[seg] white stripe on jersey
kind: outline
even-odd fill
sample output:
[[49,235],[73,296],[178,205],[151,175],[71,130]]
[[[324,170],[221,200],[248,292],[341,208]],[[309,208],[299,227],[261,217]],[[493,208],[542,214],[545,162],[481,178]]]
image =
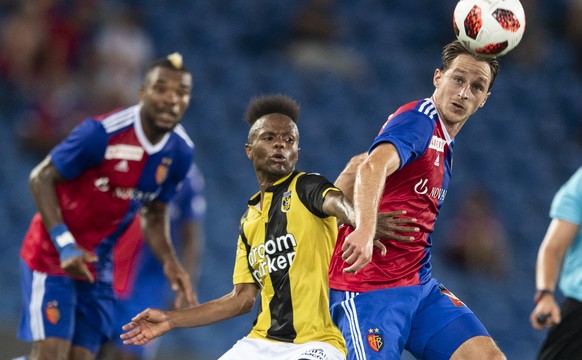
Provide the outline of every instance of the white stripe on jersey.
[[187,143],[189,147],[194,148],[194,144],[192,140],[191,140],[183,126],[180,124],[179,124],[175,127],[174,132],[177,134],[182,138],[183,138],[186,143]]
[[425,99],[420,106],[418,111],[430,117],[435,120],[438,116],[438,115],[435,104],[433,103],[431,99]]
[[[138,104],[113,114],[102,120],[102,124],[105,129],[106,133],[112,133],[118,130],[135,123],[136,134],[142,145],[148,154],[151,154],[160,151],[165,145],[169,137],[169,133],[165,135],[163,139],[155,145],[150,143],[143,132],[139,115],[140,107]],[[194,148],[194,144],[181,124],[178,124],[173,131],[185,141],[189,147]]]
[[140,106],[136,105],[115,113],[109,116],[102,121],[102,125],[103,125],[107,133],[111,133],[131,124],[132,124],[139,115],[139,107]]
[[44,340],[45,338],[44,326],[42,308],[43,300],[45,292],[45,283],[47,275],[41,272],[33,271],[32,292],[31,297],[31,301],[29,305],[30,323],[33,341]]
[[345,312],[347,316],[350,328],[351,336],[355,353],[356,360],[366,360],[367,358],[365,352],[363,340],[361,335],[357,313],[354,302],[353,297],[359,293],[351,292],[345,292],[346,297],[345,301],[341,302],[341,305]]

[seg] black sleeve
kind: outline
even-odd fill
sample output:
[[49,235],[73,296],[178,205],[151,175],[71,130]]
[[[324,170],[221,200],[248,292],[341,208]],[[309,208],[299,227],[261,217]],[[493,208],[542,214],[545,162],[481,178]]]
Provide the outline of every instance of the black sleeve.
[[309,211],[321,218],[329,217],[323,211],[324,196],[329,189],[337,189],[331,182],[321,175],[313,173],[302,174],[297,181],[296,188],[300,199]]

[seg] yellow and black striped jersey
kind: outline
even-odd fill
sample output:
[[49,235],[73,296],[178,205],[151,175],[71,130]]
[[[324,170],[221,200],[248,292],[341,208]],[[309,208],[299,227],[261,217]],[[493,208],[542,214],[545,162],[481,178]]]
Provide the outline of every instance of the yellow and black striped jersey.
[[248,208],[241,221],[233,280],[234,284],[255,282],[261,289],[261,302],[258,315],[249,337],[297,343],[316,341],[327,342],[346,353],[343,337],[332,321],[329,311],[328,267],[337,236],[337,218],[327,216],[322,209],[324,198],[328,191],[340,191],[321,175],[295,171],[266,190],[261,204],[260,193],[255,194],[248,202]]

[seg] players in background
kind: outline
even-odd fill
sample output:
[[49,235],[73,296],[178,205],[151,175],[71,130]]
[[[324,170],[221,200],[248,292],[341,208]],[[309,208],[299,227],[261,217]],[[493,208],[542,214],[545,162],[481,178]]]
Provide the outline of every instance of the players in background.
[[[125,346],[119,337],[122,332],[122,326],[131,320],[134,315],[147,307],[166,308],[169,303],[169,285],[164,277],[161,265],[143,239],[139,217],[136,218],[114,248],[114,288],[116,296],[113,337],[106,351],[118,360],[154,359],[159,345],[159,341],[153,341],[144,346]],[[200,256],[203,249],[204,233],[203,221],[206,208],[206,201],[203,194],[204,188],[204,178],[198,167],[193,163],[186,178],[182,183],[169,205],[171,237],[180,258],[192,280],[193,289],[196,291]],[[102,353],[100,358],[105,358],[107,353]]]
[[30,173],[30,187],[39,212],[33,218],[20,251],[23,298],[23,313],[18,334],[21,340],[33,342],[30,357],[34,359],[60,359],[93,360],[101,345],[111,337],[114,296],[112,285],[112,249],[140,210],[145,239],[164,266],[165,274],[178,293],[177,304],[185,300],[192,305],[195,301],[188,274],[181,266],[171,242],[167,222],[167,204],[186,175],[192,161],[193,145],[180,123],[190,102],[192,75],[183,65],[181,56],[176,53],[152,63],[148,68],[139,91],[139,103],[131,107],[86,120],[78,126]]
[[[170,311],[148,309],[137,315],[124,329],[128,332],[122,336],[126,344],[142,345],[175,328],[204,326],[250,312],[258,296],[261,295],[260,311],[251,332],[222,356],[220,360],[323,359],[334,360],[344,359],[346,351],[341,333],[333,324],[329,311],[327,270],[337,233],[336,217],[343,222],[352,223],[354,213],[350,201],[335,187],[321,175],[298,172],[295,168],[299,153],[299,133],[296,123],[299,113],[299,106],[293,99],[280,95],[252,99],[245,116],[250,128],[245,148],[247,156],[253,163],[260,190],[249,200],[247,210],[241,221],[233,279],[234,288],[230,294],[192,308]],[[402,224],[411,222],[411,219],[390,219],[391,227],[384,232],[415,230]],[[410,241],[410,237],[392,234],[391,238]],[[401,216],[399,211],[388,215]]]
[[[554,197],[550,211],[551,222],[539,249],[536,268],[536,292],[534,300],[535,306],[530,317],[530,321],[534,329],[539,330],[550,327],[547,337],[538,354],[538,360],[555,360],[580,359],[582,355],[582,343],[580,339],[582,335],[582,232],[580,231],[582,223],[582,168],[579,168],[559,190]],[[565,298],[559,307],[554,295],[558,286]]]
[[[349,359],[399,359],[405,348],[419,359],[452,359],[493,360],[505,358],[481,323],[468,307],[431,276],[431,236],[438,212],[446,196],[452,171],[454,138],[472,115],[486,103],[499,68],[498,60],[473,55],[457,40],[443,47],[441,67],[434,72],[433,81],[435,89],[431,97],[409,103],[401,107],[389,117],[370,147],[369,153],[354,157],[335,184],[354,200],[357,227],[345,226],[341,227],[330,266],[331,308],[332,317],[346,340]],[[408,215],[417,218],[421,230],[410,243],[381,239],[387,250],[387,255],[383,256],[373,248],[377,212],[395,209],[408,210]]]

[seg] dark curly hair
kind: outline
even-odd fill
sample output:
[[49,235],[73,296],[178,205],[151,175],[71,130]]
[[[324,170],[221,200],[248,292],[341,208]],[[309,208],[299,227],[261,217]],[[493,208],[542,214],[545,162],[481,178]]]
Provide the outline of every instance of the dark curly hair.
[[293,122],[297,123],[300,111],[300,106],[297,101],[290,97],[282,94],[273,94],[271,95],[265,95],[252,98],[249,103],[244,118],[247,123],[252,126],[257,120],[266,115],[276,113],[284,115],[292,119]]

